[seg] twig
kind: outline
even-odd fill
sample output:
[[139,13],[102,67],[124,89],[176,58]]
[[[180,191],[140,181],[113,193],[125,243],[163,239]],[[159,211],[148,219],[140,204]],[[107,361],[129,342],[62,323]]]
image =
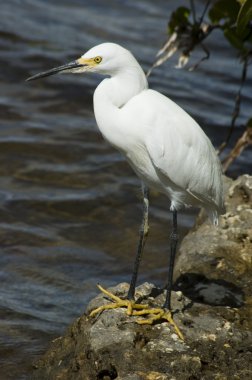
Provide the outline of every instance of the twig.
[[190,0],[190,6],[192,11],[193,21],[195,25],[196,22],[196,16],[195,7],[194,0]]
[[201,46],[202,50],[207,54],[204,56],[197,62],[192,66],[189,69],[189,71],[193,71],[198,68],[199,65],[205,60],[209,59],[210,55],[210,53],[207,47],[202,43],[200,43],[200,48]]
[[244,61],[241,79],[240,86],[237,94],[235,99],[235,103],[233,112],[230,127],[227,136],[223,143],[220,146],[217,151],[219,155],[222,152],[229,142],[233,133],[235,126],[236,121],[240,113],[241,94],[242,92],[243,86],[246,80],[247,73],[248,59],[248,54],[244,59]]
[[211,0],[208,0],[203,11],[199,21],[199,25],[201,25],[203,21],[207,10],[211,2]]
[[222,164],[223,166],[223,171],[226,172],[226,171],[231,164],[242,152],[249,144],[252,144],[252,128],[250,127],[248,127],[244,132],[242,136],[238,139],[233,149],[231,150],[229,154],[224,160]]

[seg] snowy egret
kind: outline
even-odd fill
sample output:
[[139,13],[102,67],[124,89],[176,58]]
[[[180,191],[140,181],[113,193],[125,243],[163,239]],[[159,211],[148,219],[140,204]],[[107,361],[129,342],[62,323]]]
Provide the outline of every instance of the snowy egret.
[[[143,183],[143,216],[137,253],[127,299],[123,300],[100,287],[101,291],[110,296],[114,302],[95,310],[93,314],[108,308],[126,306],[128,314],[139,315],[152,315],[149,319],[141,319],[138,323],[150,323],[158,319],[165,319],[172,323],[182,339],[182,334],[174,323],[171,314],[171,293],[174,263],[178,239],[177,228],[177,211],[185,206],[196,206],[205,208],[214,225],[218,225],[218,216],[224,212],[223,197],[223,189],[220,162],[210,141],[197,123],[181,108],[171,100],[158,92],[148,89],[148,84],[145,74],[137,61],[129,51],[115,43],[103,43],[91,49],[74,62],[34,75],[26,80],[33,80],[58,73],[70,72],[75,73],[94,72],[110,76],[100,83],[94,93],[94,111],[96,120],[101,133],[108,142],[122,153]],[[163,308],[151,309],[144,305],[134,303],[135,290],[138,270],[146,238],[148,233],[148,210],[149,206],[148,193],[149,186],[167,195],[170,200],[170,209],[173,215],[173,224],[170,239],[170,250],[166,299]]]

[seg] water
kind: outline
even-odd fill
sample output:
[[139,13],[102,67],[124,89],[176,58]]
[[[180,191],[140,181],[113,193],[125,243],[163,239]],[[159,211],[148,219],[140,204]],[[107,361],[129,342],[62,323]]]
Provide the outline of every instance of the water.
[[[1,281],[0,304],[0,374],[1,379],[27,379],[32,369],[31,364],[46,348],[50,340],[58,336],[72,320],[83,312],[89,299],[97,293],[95,285],[98,281],[106,286],[129,280],[141,216],[139,181],[120,155],[102,139],[95,124],[92,108],[92,93],[100,78],[96,76],[59,76],[32,83],[25,83],[24,79],[32,74],[64,63],[76,58],[93,45],[106,41],[117,42],[132,50],[146,70],[151,66],[156,52],[165,38],[166,21],[170,11],[183,1],[102,1],[68,1],[10,0],[1,4],[0,47],[1,51],[0,138],[0,275]],[[196,74],[174,69],[175,60],[154,71],[150,79],[151,86],[171,97],[193,115],[202,125],[215,144],[219,144],[226,135],[235,92],[239,82],[239,63],[233,61],[235,53],[230,53],[225,42],[218,35],[218,47],[214,37],[209,43],[213,58],[201,66]],[[152,199],[150,236],[147,244],[139,281],[149,280],[161,285],[166,281],[167,247],[170,219],[167,198],[152,193]],[[229,174],[233,176],[249,171],[250,150],[246,150],[230,169]],[[251,78],[244,90],[243,115],[239,120],[240,125],[251,115]],[[189,210],[180,216],[181,236],[193,225],[195,211]],[[200,51],[194,57],[200,58]]]

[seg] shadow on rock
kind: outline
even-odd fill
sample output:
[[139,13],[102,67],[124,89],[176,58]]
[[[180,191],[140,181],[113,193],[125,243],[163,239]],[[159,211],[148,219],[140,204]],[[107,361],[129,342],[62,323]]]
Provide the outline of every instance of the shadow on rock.
[[219,279],[217,280],[209,279],[203,275],[195,273],[187,273],[180,276],[177,280],[174,286],[175,289],[182,291],[183,294],[194,302],[201,303],[214,306],[226,306],[238,308],[244,305],[244,292],[238,287],[232,283]]

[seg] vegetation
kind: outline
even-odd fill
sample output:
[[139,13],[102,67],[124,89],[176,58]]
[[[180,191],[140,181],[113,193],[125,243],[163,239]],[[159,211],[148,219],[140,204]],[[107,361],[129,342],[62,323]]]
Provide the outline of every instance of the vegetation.
[[[156,67],[162,64],[177,52],[179,53],[177,68],[182,68],[188,65],[191,55],[196,47],[201,47],[203,55],[199,62],[189,67],[189,70],[195,70],[199,65],[203,61],[210,58],[210,53],[205,43],[209,35],[217,29],[221,30],[231,49],[235,49],[240,59],[241,69],[241,74],[240,85],[235,98],[233,113],[231,117],[230,127],[225,140],[217,150],[220,154],[229,143],[235,127],[237,119],[240,113],[240,108],[242,97],[242,90],[247,78],[248,65],[251,63],[252,53],[252,0],[219,0],[215,1],[207,0],[202,13],[198,16],[196,10],[194,0],[187,0],[188,6],[182,6],[177,8],[171,15],[168,25],[168,38],[164,45],[157,54],[157,58],[148,74]],[[243,129],[242,134],[223,161],[224,172],[237,156],[250,144],[252,144],[252,114]]]

